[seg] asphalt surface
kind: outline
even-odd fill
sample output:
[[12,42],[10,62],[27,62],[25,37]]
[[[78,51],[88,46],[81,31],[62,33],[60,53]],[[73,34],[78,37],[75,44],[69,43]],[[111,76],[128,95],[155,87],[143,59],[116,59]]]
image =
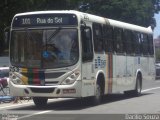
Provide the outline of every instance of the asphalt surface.
[[147,81],[143,82],[143,87],[142,94],[140,97],[136,97],[126,96],[123,94],[118,94],[107,96],[105,97],[101,105],[95,106],[91,105],[87,99],[83,100],[77,99],[61,99],[63,98],[53,99],[49,100],[49,101],[46,107],[42,108],[36,108],[32,100],[26,100],[18,101],[20,102],[15,104],[11,103],[13,102],[9,103],[0,104],[0,119],[5,120],[8,118],[10,118],[6,120],[14,119],[17,120],[122,120],[120,119],[125,120],[125,119],[132,120],[138,119],[139,120],[155,120],[160,119],[160,80],[149,80],[151,81]]

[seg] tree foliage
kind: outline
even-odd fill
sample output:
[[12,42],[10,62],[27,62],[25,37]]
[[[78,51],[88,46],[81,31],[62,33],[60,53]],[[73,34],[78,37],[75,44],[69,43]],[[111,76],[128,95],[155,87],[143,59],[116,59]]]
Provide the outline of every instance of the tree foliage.
[[154,14],[158,9],[156,9],[155,4],[159,4],[156,1],[152,0],[98,0],[96,1],[90,0],[87,1],[89,2],[91,7],[90,6],[89,12],[102,16],[109,18],[118,20],[126,22],[143,26],[147,27],[151,25],[153,25],[155,26]]
[[0,3],[0,53],[5,48],[4,41],[4,29],[9,26],[10,26],[13,16],[17,13],[33,11],[44,10],[59,10],[74,9],[79,10],[80,6],[82,6],[81,10],[85,12],[86,12],[98,15],[105,17],[122,21],[130,23],[148,27],[150,25],[154,25],[155,28],[156,23],[153,17],[155,12],[156,14],[160,9],[160,0],[1,0]]

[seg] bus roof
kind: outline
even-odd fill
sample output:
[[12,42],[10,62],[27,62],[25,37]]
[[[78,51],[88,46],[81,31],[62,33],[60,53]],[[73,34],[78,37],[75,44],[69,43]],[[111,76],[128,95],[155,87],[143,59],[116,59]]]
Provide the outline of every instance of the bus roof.
[[102,17],[86,13],[73,10],[60,10],[58,11],[41,11],[29,12],[16,14],[15,17],[17,16],[28,15],[45,14],[60,13],[73,14],[77,15],[77,16],[81,21],[81,19],[85,21],[89,21],[98,23],[103,24],[109,25],[114,27],[118,27],[123,29],[127,29],[139,32],[150,34],[154,33],[153,32],[151,28],[151,26],[147,27],[148,28],[140,26],[128,23],[115,20]]

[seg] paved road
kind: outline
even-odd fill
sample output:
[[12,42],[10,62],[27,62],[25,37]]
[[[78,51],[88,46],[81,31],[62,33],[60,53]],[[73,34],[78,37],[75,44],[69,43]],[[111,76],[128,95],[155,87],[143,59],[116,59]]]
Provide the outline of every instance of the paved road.
[[[153,81],[146,81],[143,85],[142,96],[138,97],[127,97],[122,94],[118,95],[116,95],[106,96],[102,104],[97,106],[93,106],[87,102],[87,100],[82,101],[77,99],[58,99],[50,100],[47,106],[44,108],[39,109],[34,106],[33,102],[29,101],[23,101],[23,103],[15,104],[11,103],[7,104],[1,104],[0,107],[0,115],[1,113],[0,119],[3,118],[2,120],[9,116],[11,118],[17,118],[21,120],[33,120],[31,119],[38,120],[44,119],[47,120],[80,120],[84,119],[95,120],[109,120],[106,117],[113,120],[115,119],[117,120],[132,119],[130,120],[141,119],[147,119],[149,120],[153,118],[158,119],[160,119],[160,80],[155,80]],[[149,113],[153,115],[151,115],[147,114]]]

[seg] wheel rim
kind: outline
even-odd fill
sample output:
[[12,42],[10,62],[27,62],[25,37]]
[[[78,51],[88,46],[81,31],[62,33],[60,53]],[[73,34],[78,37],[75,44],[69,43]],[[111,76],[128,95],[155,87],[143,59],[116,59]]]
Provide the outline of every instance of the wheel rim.
[[138,78],[137,85],[137,91],[139,95],[141,92],[141,87],[140,80]]
[[101,90],[99,85],[97,83],[96,92],[95,96],[97,101],[100,101],[101,97]]

